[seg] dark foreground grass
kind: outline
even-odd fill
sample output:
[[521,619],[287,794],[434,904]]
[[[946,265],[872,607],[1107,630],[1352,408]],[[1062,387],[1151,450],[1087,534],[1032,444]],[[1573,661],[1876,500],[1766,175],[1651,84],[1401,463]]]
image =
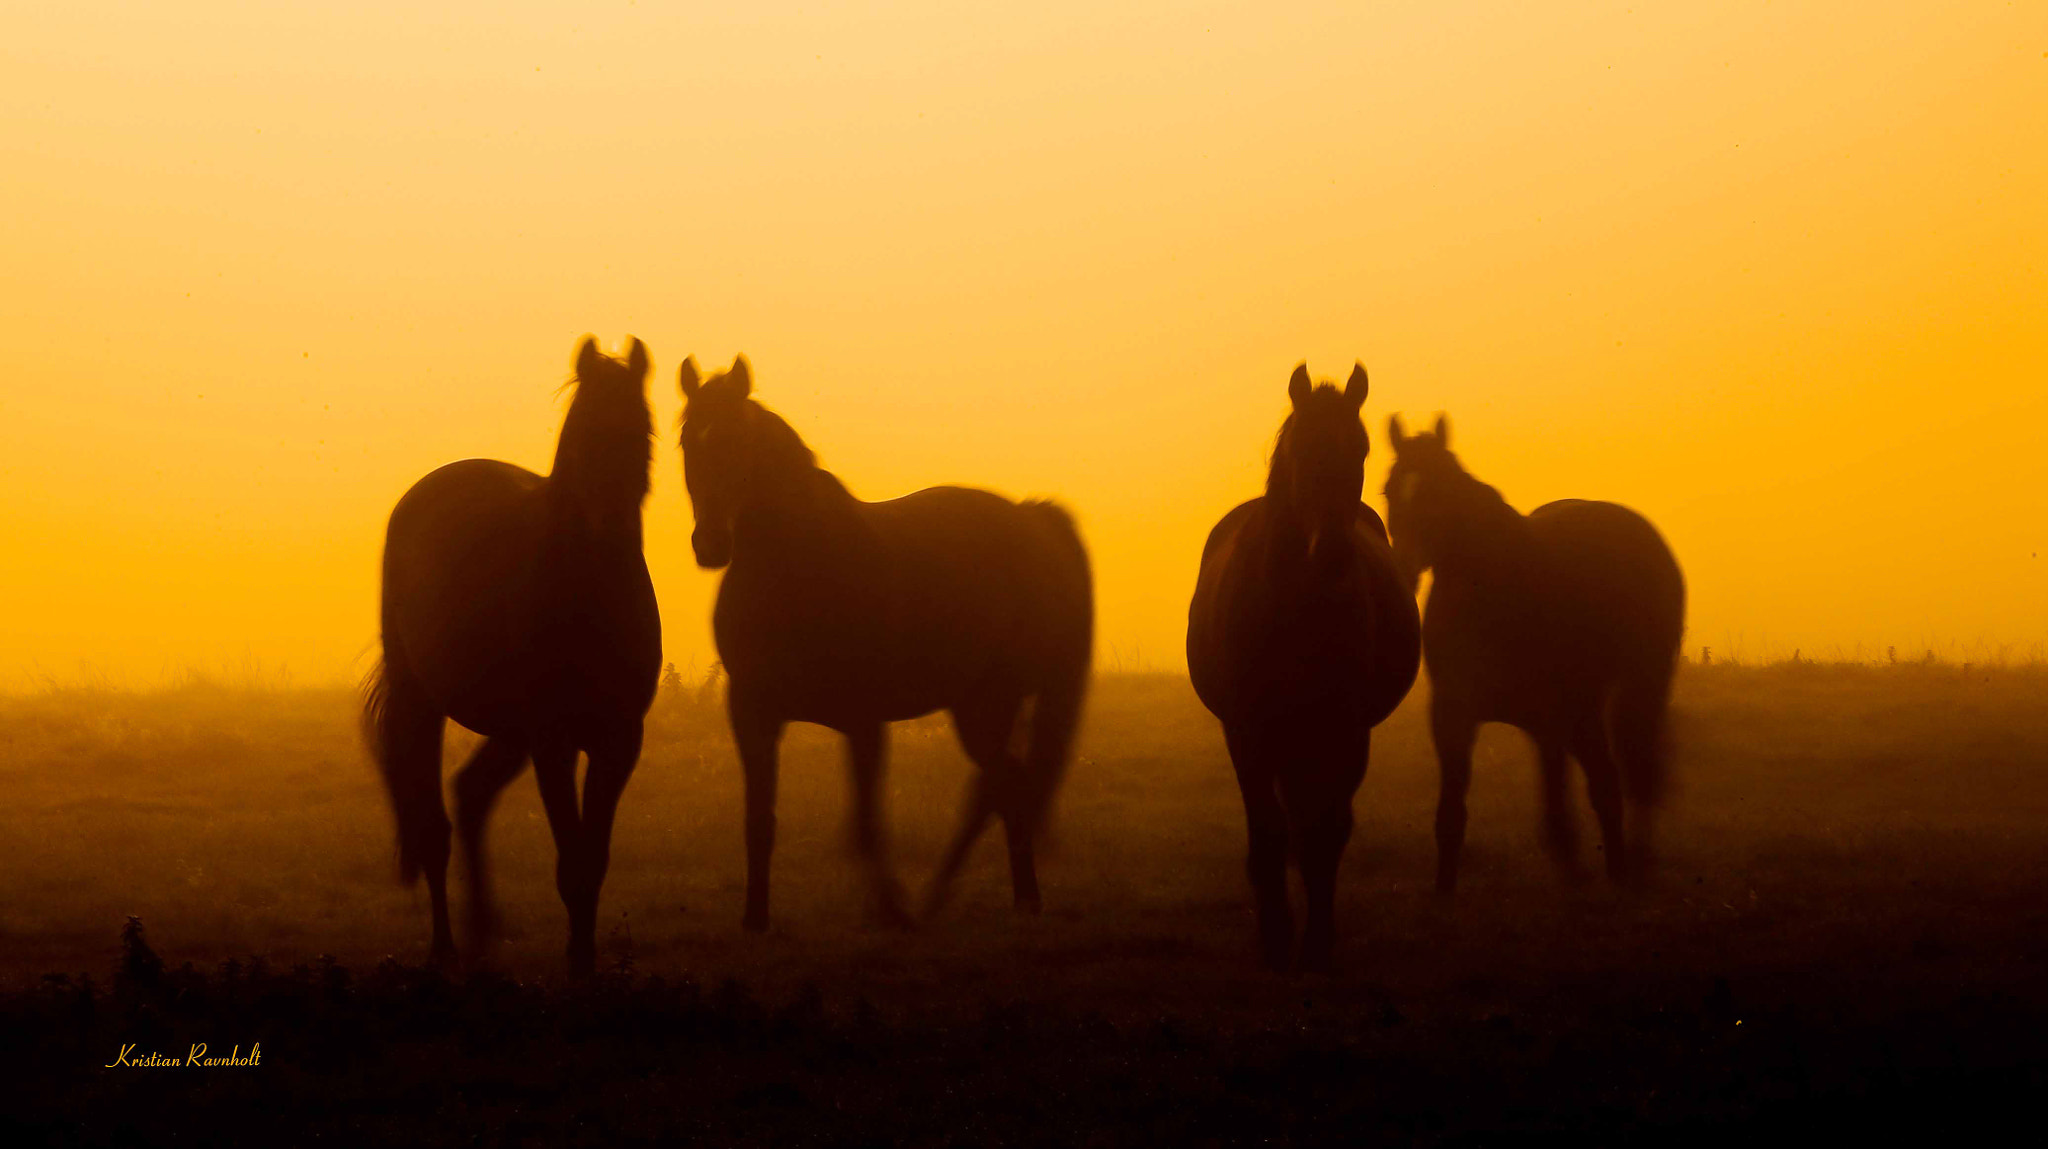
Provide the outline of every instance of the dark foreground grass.
[[[1340,971],[1328,977],[1271,977],[1253,968],[1237,797],[1212,723],[1173,678],[1102,681],[1045,869],[1048,913],[1032,921],[1010,915],[999,850],[985,845],[955,911],[910,936],[871,928],[841,845],[844,780],[829,740],[799,733],[788,742],[773,932],[741,934],[737,771],[711,709],[677,696],[658,707],[644,764],[626,796],[604,914],[606,976],[585,987],[559,981],[562,912],[552,893],[552,850],[528,784],[507,795],[492,844],[515,937],[490,972],[451,982],[423,969],[424,899],[392,887],[389,817],[353,742],[345,694],[52,695],[0,701],[9,867],[0,883],[1,1132],[62,1143],[334,1142],[892,1144],[1471,1142],[1550,1136],[1598,1140],[1961,1133],[2026,1113],[2048,1067],[2048,677],[2034,671],[1806,667],[1688,670],[1679,694],[1680,790],[1662,826],[1657,878],[1630,894],[1559,880],[1535,848],[1533,767],[1513,737],[1488,738],[1476,773],[1469,880],[1449,903],[1429,893],[1434,771],[1414,703],[1379,736],[1342,885]],[[947,831],[966,771],[942,724],[899,727],[891,791],[902,863],[923,874]],[[104,1068],[125,1045],[183,1060],[194,1043],[263,1051],[252,1068]],[[130,912],[149,928],[118,939]]]
[[[359,975],[327,962],[276,973],[259,964],[165,971],[136,932],[110,985],[58,977],[4,1002],[9,1143],[660,1144],[1483,1144],[1534,1139],[1703,1143],[1740,1135],[1873,1140],[1982,1134],[2027,1117],[2048,1076],[2040,999],[1950,988],[1912,999],[1862,998],[1812,982],[1751,979],[1740,994],[1718,980],[1701,995],[1668,979],[1533,986],[1522,1006],[1498,1011],[1444,1009],[1440,1003],[1321,1001],[1321,986],[1300,984],[1256,1026],[1138,1008],[1111,1015],[1033,998],[888,1008],[806,987],[785,1000],[759,999],[741,982],[609,972],[587,986],[555,987],[480,974],[457,985],[430,971],[389,961]],[[183,1060],[204,1037],[211,1057],[227,1053],[229,1035],[264,1035],[254,1067],[99,1067],[125,1049]]]

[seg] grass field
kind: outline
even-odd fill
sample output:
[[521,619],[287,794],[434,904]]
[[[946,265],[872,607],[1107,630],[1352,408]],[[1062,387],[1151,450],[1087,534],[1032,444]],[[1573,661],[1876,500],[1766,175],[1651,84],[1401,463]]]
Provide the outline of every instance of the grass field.
[[[740,777],[718,710],[687,690],[663,697],[622,809],[600,915],[600,984],[561,986],[565,918],[553,888],[553,848],[530,781],[509,790],[492,827],[509,939],[494,975],[451,984],[419,969],[428,937],[424,892],[395,886],[391,818],[354,734],[354,700],[344,691],[53,692],[0,699],[0,825],[10,858],[0,885],[0,958],[16,1119],[39,1136],[83,1141],[162,1140],[184,1123],[232,1118],[244,1129],[429,1141],[458,1130],[488,1143],[660,1140],[987,1143],[1174,1141],[1483,1140],[1501,1132],[1672,1136],[1735,1124],[1864,1121],[1880,1132],[1911,1119],[1986,1120],[2048,1077],[2048,671],[1807,665],[1685,668],[1674,700],[1677,789],[1658,833],[1660,868],[1642,889],[1560,881],[1537,846],[1534,763],[1519,734],[1490,728],[1477,756],[1465,878],[1454,900],[1433,893],[1435,769],[1421,717],[1426,684],[1378,734],[1340,886],[1338,971],[1326,977],[1272,977],[1254,965],[1241,811],[1217,727],[1179,677],[1101,678],[1042,869],[1046,914],[1014,917],[997,839],[984,840],[948,913],[910,935],[874,928],[845,847],[845,776],[834,737],[799,727],[786,739],[772,932],[741,933]],[[898,865],[915,889],[950,829],[970,770],[942,720],[895,728],[889,803]],[[175,1086],[99,1068],[139,1032],[165,1050],[262,1041],[268,1069]],[[119,934],[133,914],[167,973],[134,952],[118,972]],[[471,742],[450,737],[451,770]]]

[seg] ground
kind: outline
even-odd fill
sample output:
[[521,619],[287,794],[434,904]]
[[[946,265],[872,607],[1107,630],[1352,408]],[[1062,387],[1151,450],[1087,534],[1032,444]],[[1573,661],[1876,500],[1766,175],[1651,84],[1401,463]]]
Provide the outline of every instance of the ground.
[[[347,691],[54,692],[0,699],[0,832],[9,846],[0,906],[7,1123],[44,1140],[102,1143],[324,1136],[360,1141],[776,1143],[1484,1142],[1508,1135],[1711,1137],[1736,1128],[1958,1129],[2020,1110],[2048,1068],[2048,670],[1807,665],[1685,667],[1675,702],[1676,786],[1658,828],[1659,869],[1640,889],[1617,891],[1599,876],[1590,810],[1580,816],[1589,878],[1565,882],[1538,847],[1534,762],[1519,734],[1490,729],[1475,764],[1467,868],[1455,898],[1433,893],[1435,769],[1421,715],[1427,683],[1377,735],[1340,886],[1338,969],[1328,976],[1271,976],[1255,965],[1241,810],[1216,724],[1175,676],[1101,678],[1042,866],[1044,916],[1013,915],[1000,845],[985,840],[946,914],[908,935],[874,926],[846,850],[844,769],[828,732],[796,727],[786,742],[772,931],[742,933],[739,773],[716,704],[688,689],[664,695],[622,809],[600,919],[600,980],[563,984],[564,915],[553,889],[553,847],[531,782],[516,783],[496,815],[491,845],[511,938],[491,972],[448,981],[422,968],[428,937],[424,892],[397,887],[390,815],[357,739]],[[970,770],[942,719],[895,728],[889,794],[898,864],[915,889],[950,831]],[[262,1042],[262,1064],[242,1069],[104,1069],[124,1043],[181,1057],[202,1040],[213,1054]],[[454,735],[450,767],[473,742]]]

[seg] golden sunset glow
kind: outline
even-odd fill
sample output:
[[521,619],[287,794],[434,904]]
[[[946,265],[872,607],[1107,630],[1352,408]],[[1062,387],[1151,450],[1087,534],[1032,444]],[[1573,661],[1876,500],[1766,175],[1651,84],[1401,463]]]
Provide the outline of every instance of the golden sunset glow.
[[1744,657],[2035,656],[2048,636],[2048,68],[2048,29],[2037,6],[2005,2],[1530,6],[1453,2],[1297,6],[1057,3],[981,14],[945,4],[270,5],[198,2],[118,11],[51,4],[15,11],[2,48],[0,321],[12,357],[0,401],[0,684],[247,668],[320,683],[357,677],[374,649],[381,531],[397,496],[437,465],[479,455],[547,470],[578,336],[650,346],[660,440],[645,535],[671,660],[702,669],[715,576],[693,564],[675,428],[677,364],[751,358],[759,394],[861,498],[954,482],[1063,501],[1078,518],[1098,575],[1100,669],[1177,669],[1203,536],[1230,506],[1258,492],[1294,363],[1337,381],[1360,359],[1370,370],[1368,496],[1379,504],[1390,412],[1417,424],[1447,411],[1463,463],[1522,510],[1561,496],[1617,500],[1659,525],[1691,589],[1686,645]]

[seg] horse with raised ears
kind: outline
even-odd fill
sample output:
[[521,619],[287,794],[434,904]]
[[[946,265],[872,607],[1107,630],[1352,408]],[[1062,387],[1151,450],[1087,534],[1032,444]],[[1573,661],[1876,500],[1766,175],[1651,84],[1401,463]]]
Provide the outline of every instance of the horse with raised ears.
[[1294,370],[1287,389],[1293,407],[1276,440],[1265,494],[1228,512],[1207,537],[1189,617],[1187,649],[1191,681],[1204,704],[1220,719],[1244,803],[1249,841],[1247,869],[1256,899],[1259,937],[1265,962],[1283,970],[1297,959],[1286,872],[1291,837],[1308,901],[1298,960],[1303,968],[1327,968],[1334,944],[1334,889],[1338,865],[1353,827],[1352,800],[1367,770],[1372,729],[1396,709],[1415,681],[1419,662],[1419,621],[1413,596],[1396,571],[1384,524],[1360,498],[1369,443],[1359,415],[1369,387],[1364,366],[1356,365],[1343,391],[1328,384],[1312,387],[1305,363]]
[[1086,552],[1069,515],[1051,502],[1015,503],[986,491],[943,485],[884,502],[861,502],[826,471],[790,426],[751,397],[751,369],[743,356],[727,371],[702,381],[693,360],[682,365],[684,472],[696,519],[692,542],[700,566],[725,569],[714,609],[714,638],[728,678],[728,713],[745,777],[747,884],[744,923],[750,931],[767,928],[780,735],[792,720],[822,724],[845,735],[852,781],[854,842],[882,917],[895,925],[909,922],[888,863],[880,800],[888,722],[949,710],[962,745],[979,769],[961,824],[930,888],[924,912],[935,911],[969,850],[992,817],[1005,825],[1015,905],[1032,913],[1041,906],[1032,847],[1066,766],[1082,709],[1092,650],[1092,583]]
[[1654,527],[1639,514],[1613,503],[1578,500],[1550,502],[1522,516],[1496,490],[1467,473],[1448,447],[1448,422],[1440,416],[1433,431],[1408,436],[1395,415],[1388,430],[1396,456],[1385,487],[1396,557],[1411,588],[1425,569],[1434,572],[1423,623],[1424,654],[1431,682],[1430,725],[1441,769],[1436,822],[1439,890],[1451,892],[1459,874],[1474,737],[1483,722],[1505,722],[1528,732],[1538,749],[1545,844],[1567,875],[1575,871],[1575,832],[1567,792],[1569,757],[1578,758],[1601,830],[1608,873],[1618,881],[1633,868],[1624,828],[1624,804],[1635,809],[1639,846],[1666,785],[1665,715],[1683,629],[1685,589],[1676,560]]
[[[589,975],[594,965],[596,907],[608,864],[615,809],[641,750],[643,716],[654,698],[662,648],[656,601],[642,553],[641,506],[649,488],[653,427],[646,394],[648,351],[636,338],[623,361],[606,357],[587,336],[576,357],[574,397],[565,416],[552,471],[545,477],[507,463],[477,458],[449,464],[420,479],[398,502],[388,522],[382,573],[382,662],[367,687],[363,727],[397,815],[401,877],[407,884],[424,872],[431,897],[434,958],[446,964],[455,952],[445,891],[451,832],[442,793],[441,755],[444,724],[449,718],[486,738],[455,778],[457,821],[469,871],[472,944],[487,950],[497,922],[483,847],[486,819],[499,793],[532,761],[558,852],[557,886],[569,914],[568,962],[572,975]],[[590,759],[579,809],[575,778],[578,753]]]

